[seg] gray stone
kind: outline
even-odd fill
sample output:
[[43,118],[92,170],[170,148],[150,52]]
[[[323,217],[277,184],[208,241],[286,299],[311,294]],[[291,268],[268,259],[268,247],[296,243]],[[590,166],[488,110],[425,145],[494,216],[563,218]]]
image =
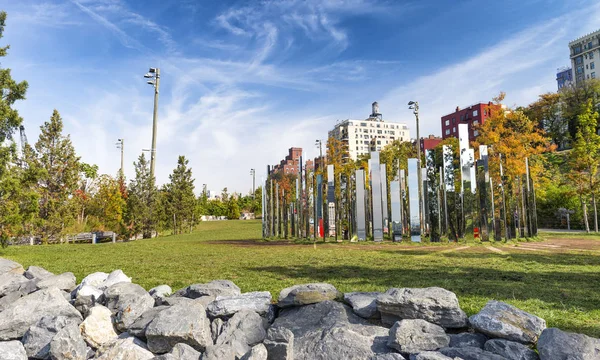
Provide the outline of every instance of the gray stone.
[[0,275],[4,275],[10,273],[15,274],[22,275],[25,271],[22,265],[11,260],[3,258],[0,258]]
[[[272,328],[282,327],[288,329],[294,334],[293,355],[295,360],[310,359],[327,359],[331,360],[342,359],[369,359],[378,354],[383,354],[391,352],[386,344],[390,331],[384,327],[375,325],[357,315],[346,305],[333,301],[325,301],[314,304],[298,307],[288,308],[281,310],[280,314],[273,324]],[[265,345],[270,352],[269,346],[265,340]]]
[[11,341],[0,341],[0,359],[5,360],[28,360],[27,355],[23,346],[22,343],[16,340]]
[[278,313],[278,307],[275,305],[271,304],[269,307],[269,310],[264,314],[262,316],[268,324],[272,324],[276,318]]
[[173,296],[165,298],[162,301],[162,305],[167,306],[172,306],[180,304],[184,304],[199,303],[205,307],[212,301],[212,299],[204,304],[199,301],[199,299],[192,299],[185,297],[176,296]]
[[28,356],[35,359],[45,359],[49,356],[50,344],[54,336],[63,328],[68,325],[72,324],[77,327],[81,321],[81,320],[72,317],[58,316],[53,316],[49,315],[43,317],[35,324],[28,329],[21,340]]
[[157,353],[164,353],[170,351],[176,343],[184,343],[191,346],[199,351],[204,351],[207,346],[212,344],[210,330],[210,322],[206,316],[206,312],[203,306],[194,302],[195,303],[175,305],[160,312],[156,316],[146,329],[146,337],[148,341],[148,346],[151,351]]
[[0,297],[6,296],[11,294],[17,292],[21,295],[26,295],[36,290],[37,288],[35,284],[35,281],[27,279],[26,277],[22,275],[8,272],[0,276]]
[[87,346],[82,337],[78,326],[74,324],[69,324],[61,329],[53,338],[50,344],[50,357],[54,360],[87,360]]
[[233,349],[235,357],[240,358],[249,351],[251,347],[261,342],[265,339],[266,335],[265,325],[262,318],[256,312],[249,310],[243,310],[238,312],[230,319],[225,324],[221,333],[216,340],[215,345],[228,345]]
[[464,360],[507,360],[503,357],[476,347],[463,347],[461,348],[443,348],[438,351],[446,356],[452,357],[456,357],[460,358]]
[[289,329],[282,327],[270,327],[267,333],[267,337],[264,342],[264,344],[268,352],[268,360],[293,360],[294,334]]
[[98,304],[102,304],[104,301],[104,296],[102,291],[92,286],[88,285],[83,286],[79,287],[71,294],[74,294],[73,306],[85,317],[88,313],[90,309]]
[[430,351],[449,346],[450,337],[445,333],[443,328],[439,326],[420,319],[409,319],[396,322],[389,332],[388,346],[406,354],[417,353],[423,351]]
[[160,285],[158,286],[153,288],[148,291],[151,296],[155,299],[155,305],[162,305],[163,301],[163,299],[167,298],[172,294],[172,290],[170,286],[166,285]]
[[104,345],[97,351],[96,360],[151,360],[154,356],[148,349],[145,343],[138,339],[132,336],[128,336],[126,337],[122,337],[112,341]]
[[25,295],[18,292],[11,292],[5,296],[0,298],[0,312],[4,311],[7,307],[15,301]]
[[84,286],[87,285],[92,286],[96,288],[99,288],[106,280],[108,276],[108,274],[103,272],[96,272],[88,275],[84,278],[82,280],[80,286]]
[[168,308],[168,306],[159,306],[148,309],[144,312],[133,324],[128,327],[127,332],[131,335],[141,339],[142,340],[146,340],[146,336],[145,333],[148,326],[155,318],[160,312]]
[[127,282],[119,282],[105,289],[104,294],[106,301],[106,307],[111,310],[114,317],[116,328],[121,331],[125,331],[130,326],[147,310],[154,306],[154,299],[139,285]]
[[240,288],[232,282],[228,280],[215,280],[205,284],[193,284],[185,288],[178,291],[173,295],[195,299],[203,297],[207,297],[211,299],[210,301],[214,300],[218,296],[235,296],[241,294]]
[[21,338],[29,328],[45,316],[63,316],[80,321],[82,320],[81,314],[70,304],[65,299],[59,289],[54,288],[40,290],[18,299],[7,307],[4,311],[0,313],[0,340],[9,340]]
[[445,328],[463,328],[467,326],[467,318],[466,314],[460,307],[456,295],[448,290],[436,287],[431,287],[427,288],[392,288],[377,297],[377,306],[382,316],[382,322],[387,325],[392,325],[395,321],[403,319],[421,319],[441,326]]
[[509,360],[539,360],[539,357],[536,352],[524,345],[520,343],[506,340],[502,339],[493,339],[485,342],[484,350],[488,351],[495,354],[502,356]]
[[52,275],[45,278],[37,282],[37,289],[43,289],[53,287],[59,288],[61,290],[69,291],[73,290],[76,286],[76,279],[73,273],[68,272],[58,275]]
[[381,316],[377,308],[377,297],[382,293],[376,292],[353,292],[349,293],[344,293],[344,301],[352,307],[354,312],[359,316],[368,319],[373,319],[380,318]]
[[369,359],[372,360],[406,360],[406,358],[400,354],[396,353],[388,353],[386,354],[378,354],[371,358]]
[[249,351],[239,360],[267,360],[268,356],[268,353],[266,347],[262,344],[257,344]]
[[485,335],[477,333],[462,333],[458,334],[450,334],[450,342],[449,347],[478,347],[483,349],[485,344],[488,339]]
[[212,345],[206,348],[206,350],[202,357],[202,360],[236,360],[235,353],[232,347],[228,344],[224,344],[220,345]]
[[506,303],[492,300],[487,303],[479,313],[470,317],[469,321],[472,327],[477,331],[485,334],[493,338],[501,338],[526,344],[535,344],[542,331],[546,328],[546,321]]
[[218,337],[222,332],[224,324],[223,320],[219,318],[215,318],[211,323],[211,337],[213,341],[213,345],[215,343]]
[[250,292],[235,296],[219,296],[208,305],[206,309],[210,317],[229,317],[242,310],[250,310],[262,315],[268,313],[272,298],[270,292],[265,291],[263,292]]
[[101,305],[98,305],[90,309],[88,315],[80,325],[81,332],[84,339],[92,348],[97,349],[103,345],[115,340],[118,336],[113,326],[111,318],[112,313],[109,309]]
[[333,285],[325,283],[311,283],[307,284],[297,285],[283,289],[280,293],[278,302],[278,306],[282,308],[294,306],[312,304],[329,300],[335,300],[341,298],[342,295]]
[[35,266],[29,266],[27,270],[26,272],[25,270],[24,276],[29,279],[34,279],[41,280],[49,277],[54,275],[54,274],[48,271],[43,268]]
[[414,354],[410,355],[409,359],[412,360],[453,360],[453,358],[443,355],[442,353],[429,351],[424,351],[426,352],[421,352],[417,354]]
[[547,328],[542,333],[538,340],[537,349],[542,360],[585,360],[600,359],[600,339],[592,338],[582,334],[566,332],[556,328]]
[[190,346],[182,343],[177,343],[169,353],[157,356],[151,360],[199,360],[203,354]]
[[[120,283],[131,283],[131,278],[126,276],[121,269],[112,271],[101,284],[95,285],[101,290],[105,290],[114,285]],[[103,276],[100,273],[99,277]],[[92,285],[94,284],[89,284]]]

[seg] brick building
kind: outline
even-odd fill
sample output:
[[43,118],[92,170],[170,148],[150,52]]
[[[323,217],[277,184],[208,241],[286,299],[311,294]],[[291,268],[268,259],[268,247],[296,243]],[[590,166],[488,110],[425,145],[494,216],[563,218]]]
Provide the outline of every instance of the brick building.
[[433,135],[430,135],[426,138],[421,138],[420,141],[421,152],[423,153],[427,150],[435,148],[443,139],[441,137],[437,137]]
[[282,172],[285,174],[298,174],[300,157],[302,156],[302,148],[297,147],[293,147],[288,150],[288,155],[277,165],[273,166],[271,173]]
[[472,105],[463,109],[456,107],[455,112],[445,115],[441,117],[442,139],[446,139],[452,137],[458,138],[458,124],[467,122],[469,130],[469,141],[474,141],[478,135],[478,131],[473,128],[476,125],[482,124],[496,111],[503,111],[504,106],[495,104],[489,102],[487,103],[480,103]]

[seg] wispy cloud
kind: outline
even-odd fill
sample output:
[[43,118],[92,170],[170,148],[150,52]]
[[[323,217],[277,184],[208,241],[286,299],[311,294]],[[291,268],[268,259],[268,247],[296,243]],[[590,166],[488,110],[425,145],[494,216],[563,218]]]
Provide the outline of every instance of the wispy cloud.
[[67,4],[59,4],[48,2],[44,2],[30,5],[25,11],[17,12],[13,20],[20,22],[43,27],[62,27],[83,25],[83,22],[73,17]]

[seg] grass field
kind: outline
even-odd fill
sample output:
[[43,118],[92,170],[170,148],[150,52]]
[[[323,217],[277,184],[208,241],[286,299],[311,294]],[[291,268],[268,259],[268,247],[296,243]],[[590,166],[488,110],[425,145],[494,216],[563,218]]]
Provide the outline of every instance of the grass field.
[[276,298],[280,290],[291,285],[310,282],[330,282],[343,292],[356,291],[384,291],[391,287],[443,287],[456,293],[464,310],[470,315],[478,312],[489,299],[502,300],[546,319],[549,326],[600,337],[600,237],[552,234],[543,235],[547,241],[515,244],[443,244],[435,246],[387,244],[318,243],[315,250],[312,245],[260,240],[260,223],[256,221],[203,222],[195,233],[125,243],[75,244],[11,247],[0,251],[0,255],[19,262],[25,266],[38,265],[56,273],[72,271],[79,279],[96,270],[108,272],[119,268],[147,289],[165,283],[176,289],[192,284],[218,279],[231,279],[244,291],[270,291]]

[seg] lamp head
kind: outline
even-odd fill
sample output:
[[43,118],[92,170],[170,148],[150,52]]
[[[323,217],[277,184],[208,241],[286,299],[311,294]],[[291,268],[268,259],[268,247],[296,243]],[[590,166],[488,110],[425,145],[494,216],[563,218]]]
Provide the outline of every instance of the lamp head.
[[148,82],[147,80],[147,84],[151,85],[155,85],[154,81],[153,80],[149,80]]
[[156,68],[150,68],[149,71],[149,73],[153,74],[156,73]]
[[148,73],[147,72],[144,76],[144,78],[151,78],[154,76],[152,74]]
[[416,103],[414,101],[410,101],[409,100],[408,105],[412,105]]

